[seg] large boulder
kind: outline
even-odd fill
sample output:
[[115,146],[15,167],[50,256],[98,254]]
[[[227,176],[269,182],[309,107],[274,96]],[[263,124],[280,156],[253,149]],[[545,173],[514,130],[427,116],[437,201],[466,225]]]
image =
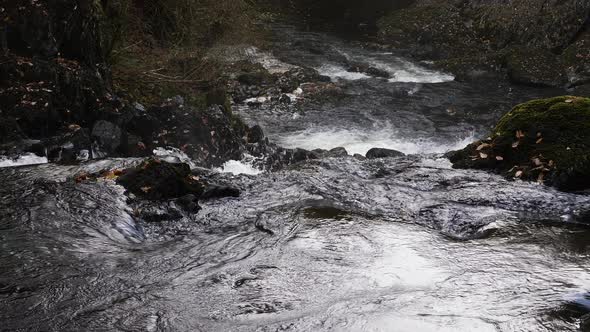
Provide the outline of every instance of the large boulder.
[[391,149],[379,148],[371,148],[366,154],[366,159],[390,158],[404,156],[405,154],[399,151]]
[[471,144],[462,150],[450,153],[449,157],[455,168],[471,168],[491,170],[511,178],[536,181],[557,187],[562,190],[581,190],[590,188],[590,98],[570,96],[562,96],[546,99],[534,100],[517,106],[500,120],[488,138]]
[[188,195],[201,196],[205,190],[205,184],[197,177],[192,175],[189,165],[181,163],[170,163],[157,159],[149,159],[136,167],[124,170],[122,175],[117,178],[117,183],[125,187],[131,193],[135,195],[146,199],[155,200],[179,198]]

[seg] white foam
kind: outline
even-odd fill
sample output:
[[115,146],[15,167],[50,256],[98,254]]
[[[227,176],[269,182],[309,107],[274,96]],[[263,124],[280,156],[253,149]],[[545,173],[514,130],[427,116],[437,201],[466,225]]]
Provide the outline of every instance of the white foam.
[[43,164],[48,163],[47,157],[41,157],[36,155],[32,153],[21,155],[16,158],[9,158],[5,156],[0,156],[0,167],[12,167],[28,165]]
[[400,58],[395,58],[396,64],[392,64],[373,59],[364,59],[376,68],[386,71],[392,76],[389,80],[389,82],[411,83],[441,83],[453,81],[455,78],[453,75],[433,70],[428,69]]
[[351,72],[347,71],[344,67],[330,64],[326,64],[316,69],[321,75],[330,77],[333,81],[342,80],[349,80],[351,81],[356,80],[367,79],[371,77],[363,73]]
[[253,156],[247,155],[246,154],[242,160],[230,160],[226,162],[219,168],[213,169],[216,171],[222,173],[231,173],[235,175],[243,174],[252,175],[257,175],[264,172],[253,165],[256,160]]
[[310,150],[319,148],[327,150],[338,147],[343,147],[351,154],[357,153],[363,155],[372,148],[384,148],[397,150],[409,154],[418,154],[441,153],[462,148],[475,140],[474,133],[466,133],[465,136],[451,142],[432,139],[410,139],[397,136],[394,129],[388,127],[383,129],[362,131],[360,130],[336,129],[323,130],[318,128],[303,131],[289,135],[277,137],[279,145],[288,148],[301,148]]

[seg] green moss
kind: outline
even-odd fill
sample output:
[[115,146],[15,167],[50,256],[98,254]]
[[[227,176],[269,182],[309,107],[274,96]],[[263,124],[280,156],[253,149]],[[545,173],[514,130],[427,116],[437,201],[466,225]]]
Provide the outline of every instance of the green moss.
[[495,155],[501,155],[507,159],[503,164],[503,169],[511,168],[516,165],[524,167],[535,168],[530,161],[539,158],[551,165],[549,181],[558,187],[566,189],[574,189],[583,188],[590,185],[590,98],[586,98],[570,96],[561,96],[548,99],[534,100],[517,106],[500,120],[494,130],[493,142]]

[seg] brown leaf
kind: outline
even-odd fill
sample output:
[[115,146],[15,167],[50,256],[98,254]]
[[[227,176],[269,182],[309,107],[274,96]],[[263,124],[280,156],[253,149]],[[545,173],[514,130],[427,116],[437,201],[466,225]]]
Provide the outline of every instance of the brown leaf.
[[543,164],[539,158],[534,158],[531,160],[535,166],[541,166]]
[[571,103],[574,101],[571,99],[567,99],[566,98],[565,103]]
[[516,138],[519,139],[524,138],[525,136],[524,132],[521,130],[517,130],[516,133]]
[[480,153],[479,156],[481,159],[487,159],[488,157],[488,155],[484,153]]
[[540,138],[536,140],[536,144],[538,144],[542,143],[543,139],[541,136]]
[[517,148],[519,146],[520,142],[518,140],[516,143],[515,141],[512,145],[512,148]]
[[520,170],[515,173],[515,177],[518,178],[522,177],[523,173],[524,172]]
[[498,161],[502,161],[505,159],[501,156],[496,156],[496,160]]
[[144,187],[139,188],[145,193],[147,193],[151,191],[152,189],[152,187],[146,186]]
[[482,143],[484,144],[479,145],[476,150],[479,151],[483,150],[482,149],[490,147],[491,145],[486,143]]

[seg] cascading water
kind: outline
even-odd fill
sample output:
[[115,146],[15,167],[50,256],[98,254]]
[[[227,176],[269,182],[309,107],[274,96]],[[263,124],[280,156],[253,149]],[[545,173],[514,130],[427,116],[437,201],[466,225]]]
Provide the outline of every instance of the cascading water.
[[[200,213],[174,221],[153,223],[137,220],[120,186],[105,178],[92,184],[70,181],[75,175],[138,165],[137,158],[91,161],[79,166],[46,165],[0,168],[0,211],[0,293],[2,330],[112,331],[576,331],[581,317],[589,312],[590,268],[590,230],[586,225],[590,198],[477,171],[454,170],[440,153],[459,147],[486,132],[490,123],[517,102],[553,93],[549,90],[515,87],[491,80],[473,84],[452,81],[450,76],[387,54],[368,51],[321,34],[304,33],[279,25],[274,32],[281,37],[272,44],[274,60],[267,59],[271,54],[249,53],[269,66],[304,66],[342,70],[341,53],[392,73],[391,79],[340,73],[330,75],[340,94],[337,99],[309,99],[298,91],[298,106],[275,110],[271,104],[236,105],[236,111],[252,124],[261,124],[271,140],[288,147],[323,148],[345,147],[349,153],[363,154],[371,147],[394,148],[412,156],[370,160],[351,157],[326,157],[301,163],[276,172],[258,170],[254,156],[227,162],[218,170],[202,171],[212,182],[239,187],[242,196],[204,201]],[[170,162],[191,162],[188,156],[176,149],[158,149],[153,153]],[[310,52],[301,39],[324,45],[323,53]]]

